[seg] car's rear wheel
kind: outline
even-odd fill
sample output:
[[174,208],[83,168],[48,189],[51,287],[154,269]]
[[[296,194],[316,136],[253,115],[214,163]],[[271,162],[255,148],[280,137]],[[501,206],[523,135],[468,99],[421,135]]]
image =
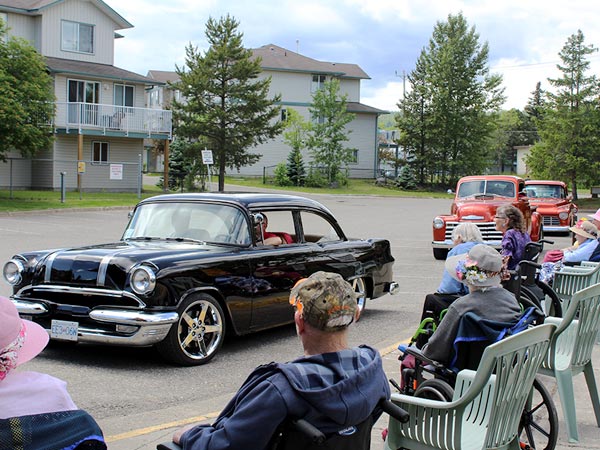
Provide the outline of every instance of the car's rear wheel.
[[357,320],[359,320],[366,306],[367,300],[367,289],[366,284],[363,278],[357,278],[351,281],[352,286],[357,296],[358,313]]
[[178,308],[179,318],[177,322],[173,324],[166,338],[157,345],[158,352],[166,359],[174,363],[186,366],[202,365],[208,362],[216,355],[224,340],[226,325],[223,310],[215,298],[205,293],[192,294],[184,300]]
[[449,251],[448,249],[440,248],[434,248],[433,251],[434,258],[437,260],[445,260]]

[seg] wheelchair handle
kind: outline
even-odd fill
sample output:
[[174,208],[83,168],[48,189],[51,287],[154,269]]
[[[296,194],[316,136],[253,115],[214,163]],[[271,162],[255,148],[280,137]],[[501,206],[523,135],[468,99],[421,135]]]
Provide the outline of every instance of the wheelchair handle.
[[298,419],[291,422],[292,426],[305,435],[311,440],[311,442],[317,445],[321,445],[325,442],[326,438],[324,434],[317,428],[307,421],[303,419]]
[[531,266],[537,268],[539,268],[543,267],[539,264],[535,262],[527,260],[521,260],[518,264],[518,266],[523,265]]
[[383,410],[385,412],[400,422],[405,423],[409,421],[409,415],[407,411],[395,404],[391,401],[386,399],[387,400],[382,400],[378,403]]

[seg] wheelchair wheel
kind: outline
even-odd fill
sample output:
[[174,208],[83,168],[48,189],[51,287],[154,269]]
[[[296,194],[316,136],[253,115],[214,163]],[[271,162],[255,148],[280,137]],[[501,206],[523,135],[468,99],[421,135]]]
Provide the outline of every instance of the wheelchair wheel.
[[434,379],[428,379],[422,382],[415,391],[414,396],[417,397],[441,401],[451,401],[453,396],[454,390],[448,383],[442,380],[432,378]]
[[536,295],[530,290],[522,285],[519,302],[525,310],[530,307],[535,307],[535,312],[538,317],[535,322],[536,325],[544,324],[543,323],[546,315],[540,302]]
[[556,409],[551,395],[543,384],[536,378],[533,384],[532,394],[526,405],[521,417],[519,429],[520,442],[528,444],[532,448],[539,450],[553,450],[556,446],[558,435],[558,419]]
[[[540,281],[536,284],[543,292],[545,296],[545,305],[546,315],[556,317],[562,317],[562,303],[560,299],[554,290],[547,284]],[[550,304],[547,303],[550,301]]]

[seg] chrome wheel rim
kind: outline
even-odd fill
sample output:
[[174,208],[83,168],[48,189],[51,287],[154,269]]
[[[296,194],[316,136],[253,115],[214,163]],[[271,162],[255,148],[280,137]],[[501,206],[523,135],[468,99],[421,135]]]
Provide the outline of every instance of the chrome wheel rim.
[[363,278],[357,278],[352,281],[352,286],[354,291],[357,295],[357,302],[359,313],[362,313],[366,304],[366,285]]
[[190,304],[181,315],[178,325],[178,339],[181,350],[189,357],[196,360],[204,359],[210,356],[217,350],[223,336],[223,319],[220,313],[211,302],[204,300],[199,300]]

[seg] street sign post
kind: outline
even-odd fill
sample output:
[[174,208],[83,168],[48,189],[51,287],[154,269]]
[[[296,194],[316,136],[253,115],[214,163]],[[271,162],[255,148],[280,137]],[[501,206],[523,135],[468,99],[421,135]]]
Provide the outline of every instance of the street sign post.
[[213,154],[212,150],[207,150],[206,148],[201,152],[202,154],[202,160],[203,164],[207,165],[208,180],[209,186],[209,192],[211,189],[211,172],[210,167],[213,163]]

